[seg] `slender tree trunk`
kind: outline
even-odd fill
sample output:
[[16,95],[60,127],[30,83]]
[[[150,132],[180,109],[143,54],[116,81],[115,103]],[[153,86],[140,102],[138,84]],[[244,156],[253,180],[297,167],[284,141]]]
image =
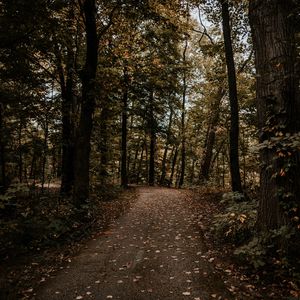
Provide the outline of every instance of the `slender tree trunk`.
[[218,159],[218,156],[222,149],[223,149],[226,139],[226,138],[222,140],[219,145],[212,159],[211,166],[213,167],[215,163],[216,159]]
[[31,160],[30,168],[29,177],[31,179],[33,178],[35,169],[36,161],[37,156],[36,153],[35,149],[33,149],[33,154]]
[[225,173],[226,175],[225,166],[225,152],[224,154],[225,148],[224,151],[222,153],[222,187],[225,188]]
[[223,88],[220,88],[217,93],[216,97],[212,106],[211,112],[212,116],[209,124],[207,136],[205,144],[205,148],[201,163],[200,177],[200,181],[206,180],[206,182],[209,178],[210,171],[212,162],[213,152],[215,142],[216,132],[216,128],[219,122],[220,109],[220,105],[223,97],[224,96],[224,92]]
[[41,184],[41,188],[42,192],[44,191],[45,177],[46,165],[47,161],[48,149],[48,138],[49,128],[48,121],[48,117],[46,114],[46,117],[44,126],[44,138],[43,149],[42,166],[42,173]]
[[108,126],[109,110],[106,104],[103,104],[102,107],[100,118],[99,148],[100,156],[100,179],[101,183],[103,186],[107,184],[108,174],[108,170],[107,172],[109,157],[108,159],[109,153],[108,141],[109,137]]
[[138,156],[141,145],[140,144],[141,137],[139,136],[136,149],[135,152],[134,158],[132,166],[131,174],[135,174],[136,172],[136,168],[138,161]]
[[171,107],[169,121],[167,132],[166,142],[165,146],[164,151],[162,162],[162,171],[160,179],[160,185],[163,185],[165,180],[166,174],[166,165],[168,149],[170,142],[171,129],[172,125],[173,117],[173,110]]
[[129,85],[128,78],[128,73],[127,66],[125,66],[124,69],[124,88],[123,97],[122,118],[122,131],[121,152],[121,186],[125,188],[126,188],[128,184],[127,165],[127,121],[128,115],[127,117],[128,105],[128,83]]
[[150,97],[150,123],[150,148],[149,167],[149,178],[148,182],[150,186],[153,186],[155,181],[155,157],[156,137],[156,132],[154,114],[154,107],[153,109],[154,101],[154,97],[153,92],[151,92]]
[[168,149],[168,144],[166,143],[163,155],[162,164],[162,171],[159,183],[161,184],[159,185],[164,185],[164,183],[166,175],[166,164]]
[[57,149],[58,148],[54,147],[52,149],[52,171],[51,176],[52,174],[53,178],[56,178],[57,176]]
[[260,142],[266,145],[260,152],[261,166],[261,193],[258,212],[258,219],[257,224],[260,229],[267,230],[278,228],[288,223],[292,220],[299,226],[299,221],[300,177],[300,158],[299,149],[292,144],[300,130],[300,119],[299,76],[296,69],[297,55],[295,41],[296,20],[292,20],[295,7],[295,1],[282,1],[276,0],[272,1],[252,0],[249,7],[249,15],[255,52],[255,62],[257,74],[257,83],[256,87],[257,97],[258,118],[260,133]]
[[178,184],[179,188],[181,188],[184,182],[185,175],[186,155],[186,144],[185,123],[185,114],[186,98],[187,84],[186,82],[187,78],[186,63],[186,56],[188,45],[188,37],[186,34],[185,43],[183,54],[183,62],[184,66],[183,75],[183,87],[181,115],[181,169],[179,182]]
[[138,170],[136,174],[136,184],[139,184],[140,175],[142,170],[143,159],[144,153],[144,149],[146,145],[146,141],[144,141],[144,144],[143,142],[140,158],[138,168]]
[[176,165],[177,161],[178,151],[178,147],[176,147],[175,150],[172,162],[171,171],[169,183],[169,187],[171,187],[173,183],[173,179]]
[[19,182],[22,183],[23,179],[23,159],[22,142],[22,135],[23,119],[21,116],[19,121],[18,136],[18,153],[19,159],[18,164],[19,170]]
[[5,192],[7,184],[6,175],[6,171],[5,152],[4,131],[3,111],[4,109],[3,105],[0,101],[0,169],[1,167],[0,174],[0,194]]
[[85,0],[83,4],[83,11],[85,18],[86,40],[86,59],[82,77],[82,98],[80,118],[76,137],[74,175],[74,190],[73,197],[75,206],[80,207],[89,197],[89,185],[90,153],[91,145],[90,145],[93,121],[93,115],[95,107],[95,85],[98,57],[98,42],[96,22],[96,5],[95,0]]
[[234,59],[232,46],[231,35],[230,21],[228,0],[220,0],[222,7],[222,23],[224,39],[227,70],[228,77],[229,95],[231,116],[230,135],[230,161],[231,183],[232,190],[238,192],[242,192],[242,188],[240,172],[239,161],[239,112],[237,92],[236,79],[236,75]]
[[155,152],[156,138],[154,130],[151,130],[150,143],[150,150],[149,167],[149,185],[152,186],[154,185],[155,179]]

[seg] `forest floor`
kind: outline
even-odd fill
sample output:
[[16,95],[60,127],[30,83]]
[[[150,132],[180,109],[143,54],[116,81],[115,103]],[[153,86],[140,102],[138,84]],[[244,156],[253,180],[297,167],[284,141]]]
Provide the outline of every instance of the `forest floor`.
[[[110,222],[108,227],[95,233],[90,240],[85,239],[67,255],[59,254],[62,249],[49,253],[49,257],[62,255],[63,259],[48,264],[35,262],[33,257],[27,259],[27,265],[23,267],[28,275],[37,264],[38,274],[27,281],[27,287],[20,293],[6,299],[38,299],[42,300],[61,299],[121,299],[126,300],[191,299],[195,300],[222,299],[288,299],[288,295],[276,285],[269,284],[265,286],[252,277],[245,274],[242,269],[236,266],[231,257],[231,249],[226,247],[217,248],[209,232],[212,215],[218,212],[219,206],[220,193],[204,189],[199,191],[181,190],[167,188],[149,187],[139,187],[135,189],[135,198],[132,193],[127,199],[131,204],[131,208],[124,212],[122,216]],[[13,271],[21,278],[25,273],[10,270],[10,278]]]

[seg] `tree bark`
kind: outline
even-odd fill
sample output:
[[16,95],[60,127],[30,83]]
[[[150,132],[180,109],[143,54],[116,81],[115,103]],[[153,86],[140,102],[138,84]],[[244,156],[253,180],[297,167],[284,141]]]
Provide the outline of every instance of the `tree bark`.
[[267,230],[281,227],[289,222],[289,218],[299,217],[300,181],[300,161],[299,148],[290,146],[284,139],[300,131],[300,118],[299,79],[296,68],[296,62],[297,56],[295,42],[295,25],[293,18],[294,1],[282,1],[276,0],[272,1],[252,0],[249,7],[249,17],[252,31],[257,77],[256,87],[258,116],[260,135],[260,142],[268,145],[260,151],[261,166],[261,191],[257,224],[260,229]]
[[185,173],[186,157],[186,144],[185,123],[185,114],[186,98],[187,84],[186,80],[187,75],[186,66],[186,56],[188,45],[188,37],[186,34],[185,43],[183,54],[183,58],[182,60],[184,65],[183,76],[183,92],[182,97],[181,118],[181,168],[180,177],[178,185],[179,188],[181,188],[184,182]]
[[163,185],[165,180],[166,174],[166,165],[168,149],[170,142],[171,129],[172,125],[173,117],[173,110],[174,109],[170,108],[170,114],[168,127],[167,131],[166,142],[165,146],[164,151],[162,162],[162,171],[160,179],[160,185]]
[[220,88],[217,93],[216,97],[212,106],[211,113],[212,115],[208,129],[207,140],[206,138],[205,148],[203,156],[201,163],[200,177],[200,181],[207,180],[205,181],[209,180],[209,177],[211,165],[213,154],[213,150],[215,142],[216,132],[216,128],[219,122],[220,108],[220,104],[224,95],[224,91],[223,88]]
[[175,146],[175,150],[172,162],[171,172],[169,182],[169,187],[171,187],[173,183],[174,174],[177,160],[178,152],[178,148],[179,147]]
[[110,112],[110,111],[106,104],[103,104],[100,116],[100,129],[99,136],[100,134],[99,141],[100,163],[100,173],[99,171],[101,185],[105,186],[107,184],[108,176],[108,172],[107,167],[108,169],[109,153],[109,148],[108,144],[109,140],[108,123]]
[[155,156],[156,136],[156,132],[154,114],[154,106],[153,108],[154,102],[154,97],[153,92],[151,92],[150,97],[150,114],[149,118],[150,136],[150,148],[149,167],[149,175],[148,184],[151,186],[153,186],[155,181]]
[[45,117],[44,130],[44,135],[43,148],[42,167],[41,186],[41,191],[43,192],[46,179],[46,168],[48,152],[48,141],[49,129],[48,114],[48,110]]
[[127,121],[128,115],[127,117],[128,103],[128,86],[129,82],[128,77],[128,73],[127,66],[125,66],[124,69],[124,86],[123,97],[122,118],[122,131],[121,152],[121,186],[125,188],[128,186],[127,164]]
[[5,152],[4,132],[3,109],[4,110],[3,104],[0,101],[0,169],[1,167],[0,174],[0,194],[5,192],[7,183],[6,176],[6,171]]
[[65,79],[64,72],[61,59],[58,53],[58,64],[62,101],[62,147],[61,170],[61,184],[60,193],[63,195],[70,195],[72,191],[74,180],[74,139],[75,123],[72,116],[74,108],[73,84],[74,56],[72,49],[68,49],[67,73],[66,80]]
[[239,110],[237,92],[236,79],[236,75],[234,59],[232,46],[231,35],[229,9],[228,0],[220,0],[222,8],[222,23],[224,40],[226,61],[227,68],[229,93],[230,107],[231,116],[230,135],[230,161],[231,183],[232,190],[236,192],[242,192],[242,188],[240,172],[239,161]]
[[23,181],[23,157],[22,140],[22,136],[23,122],[23,118],[21,115],[19,120],[18,137],[18,172],[19,182],[22,183]]
[[75,150],[74,181],[74,190],[73,197],[75,207],[80,207],[89,197],[89,183],[90,151],[91,147],[90,143],[93,123],[93,115],[95,108],[95,85],[98,57],[98,42],[96,22],[96,5],[95,0],[85,0],[83,4],[83,13],[85,17],[86,43],[86,57],[85,64],[82,76],[82,98],[80,118],[76,137]]
[[[136,184],[139,184],[140,175],[142,171],[142,167],[144,154],[144,150],[147,144],[146,140],[146,138],[143,142],[141,150],[140,161],[139,159],[138,169],[136,175]],[[147,166],[147,161],[146,164]]]

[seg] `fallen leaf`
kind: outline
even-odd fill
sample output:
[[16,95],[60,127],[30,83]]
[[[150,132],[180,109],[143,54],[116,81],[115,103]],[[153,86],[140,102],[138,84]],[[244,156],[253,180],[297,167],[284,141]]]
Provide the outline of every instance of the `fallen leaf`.
[[188,296],[192,293],[188,292],[183,292],[182,294],[186,296]]

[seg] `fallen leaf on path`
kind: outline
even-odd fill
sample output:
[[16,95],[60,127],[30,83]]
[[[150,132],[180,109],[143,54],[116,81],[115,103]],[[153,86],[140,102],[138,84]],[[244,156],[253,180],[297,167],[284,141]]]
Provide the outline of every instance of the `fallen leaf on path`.
[[192,293],[188,292],[183,292],[182,294],[186,296],[188,296]]

